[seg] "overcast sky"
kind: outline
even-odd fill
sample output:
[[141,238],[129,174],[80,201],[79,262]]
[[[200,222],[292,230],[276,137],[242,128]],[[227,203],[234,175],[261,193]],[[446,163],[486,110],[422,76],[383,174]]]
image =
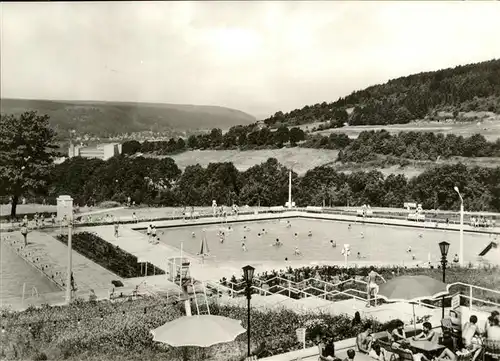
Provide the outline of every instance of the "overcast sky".
[[340,1],[276,2],[167,2],[1,3],[1,97],[13,98],[136,101],[227,106],[249,112],[259,117],[266,116],[278,110],[287,111],[309,104],[333,100],[367,86],[412,73],[474,62],[500,58],[500,1],[404,2],[344,2]]

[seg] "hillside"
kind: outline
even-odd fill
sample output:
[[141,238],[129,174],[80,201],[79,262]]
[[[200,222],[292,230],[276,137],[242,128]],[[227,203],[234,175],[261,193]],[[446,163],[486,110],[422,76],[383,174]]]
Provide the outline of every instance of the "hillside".
[[161,132],[171,132],[201,129],[226,128],[238,124],[250,124],[255,122],[255,117],[235,109],[213,106],[141,103],[82,101],[58,101],[15,99],[2,99],[0,109],[2,114],[17,114],[31,110],[37,111],[41,114],[46,114],[50,116],[50,123],[58,132],[60,136],[65,137],[71,129],[75,129],[77,134],[87,134],[99,137],[104,137],[121,134],[146,131]]
[[[278,112],[264,121],[268,125],[277,126],[278,124],[295,125],[306,124],[318,122],[327,123],[327,127],[335,128],[340,127],[347,121],[350,125],[376,125],[403,124],[422,119],[439,121],[448,118],[452,118],[459,121],[471,121],[476,119],[466,116],[462,117],[460,113],[487,111],[500,114],[500,59],[429,72],[425,72],[390,80],[384,84],[371,86],[363,90],[356,91],[345,97],[330,103],[325,102],[312,105],[307,105],[300,109],[296,109],[287,113]],[[442,112],[448,113],[443,118]]]
[[275,158],[283,165],[288,168],[292,168],[297,174],[302,175],[309,170],[321,166],[329,166],[340,172],[350,173],[356,171],[380,170],[384,175],[395,174],[403,174],[409,177],[415,176],[436,165],[463,163],[472,166],[478,166],[486,168],[497,167],[500,162],[500,158],[490,157],[479,157],[475,158],[453,157],[436,161],[430,161],[426,160],[420,161],[415,160],[409,161],[403,166],[381,161],[369,161],[357,163],[347,163],[335,162],[340,151],[329,149],[291,148],[250,150],[245,151],[235,150],[200,150],[186,151],[181,153],[161,156],[150,154],[143,154],[144,157],[157,158],[172,158],[180,169],[184,170],[187,166],[199,164],[205,168],[211,163],[231,162],[240,171],[244,171],[271,158]]

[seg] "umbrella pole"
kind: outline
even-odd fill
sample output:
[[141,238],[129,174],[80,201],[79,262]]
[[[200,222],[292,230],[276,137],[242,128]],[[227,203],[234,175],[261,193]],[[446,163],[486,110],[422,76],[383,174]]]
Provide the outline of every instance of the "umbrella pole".
[[416,333],[416,323],[415,308],[415,303],[412,303],[413,309],[413,320],[414,330]]

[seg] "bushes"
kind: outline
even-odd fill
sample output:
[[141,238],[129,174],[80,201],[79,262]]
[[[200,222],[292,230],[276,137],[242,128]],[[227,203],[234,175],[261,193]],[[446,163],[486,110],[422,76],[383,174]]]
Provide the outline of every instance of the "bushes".
[[[223,360],[240,360],[246,355],[246,334],[239,335],[235,341],[203,349],[189,348],[171,348],[154,341],[150,331],[182,315],[181,307],[171,305],[165,305],[163,300],[149,298],[141,300],[113,303],[105,301],[93,303],[78,301],[66,307],[45,307],[7,314],[3,317],[2,324],[6,330],[1,339],[2,358],[14,360],[41,359],[45,354],[48,359],[91,360],[107,359],[126,360],[142,359],[153,360],[181,360],[185,351],[190,353],[190,359]],[[352,326],[350,317],[342,315],[338,316],[307,314],[298,314],[289,310],[265,311],[251,310],[251,330],[252,350],[256,350],[266,340],[265,349],[274,353],[291,351],[302,347],[297,343],[295,329],[308,326],[307,340],[310,345],[317,333],[327,329],[332,332],[336,341],[355,336],[360,330],[360,325]],[[237,319],[246,327],[247,313],[246,308],[211,305],[211,314]],[[380,330],[382,325],[374,321],[375,331]]]
[[[141,265],[137,262],[137,258],[121,249],[117,246],[114,246],[96,235],[88,232],[82,232],[73,234],[72,242],[72,246],[74,250],[112,272],[123,278],[141,277]],[[147,267],[154,274],[165,274],[164,271],[148,263]],[[67,235],[58,235],[56,238],[67,245]]]

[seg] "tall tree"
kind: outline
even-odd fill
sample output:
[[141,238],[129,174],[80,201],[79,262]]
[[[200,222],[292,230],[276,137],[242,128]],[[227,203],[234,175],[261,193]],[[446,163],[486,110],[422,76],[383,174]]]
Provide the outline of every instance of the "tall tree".
[[35,112],[31,111],[22,114],[18,117],[11,115],[0,116],[0,192],[12,197],[11,218],[15,217],[19,197],[27,192],[33,192],[44,190],[50,179],[50,172],[57,147],[54,142],[56,134],[49,126],[49,117],[45,115],[39,115]]

